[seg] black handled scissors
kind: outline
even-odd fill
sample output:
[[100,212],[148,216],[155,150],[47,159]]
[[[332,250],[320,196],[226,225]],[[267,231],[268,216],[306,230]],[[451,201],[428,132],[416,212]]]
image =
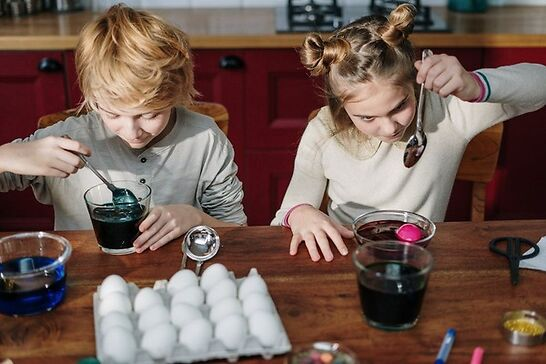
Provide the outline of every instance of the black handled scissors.
[[[526,239],[518,237],[499,237],[490,241],[489,248],[492,252],[505,256],[509,260],[510,276],[512,285],[517,285],[519,281],[519,262],[523,259],[528,259],[537,256],[540,250],[538,245]],[[534,250],[528,254],[524,254],[520,251],[523,244]],[[500,249],[497,245],[506,242],[506,249],[504,250]]]

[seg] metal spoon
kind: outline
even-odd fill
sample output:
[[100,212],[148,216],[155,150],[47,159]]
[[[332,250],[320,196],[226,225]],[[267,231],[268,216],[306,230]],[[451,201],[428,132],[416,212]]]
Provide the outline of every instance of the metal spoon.
[[183,253],[182,268],[185,268],[187,257],[197,262],[194,274],[199,275],[202,264],[216,255],[220,247],[220,242],[219,237],[216,231],[210,227],[202,225],[194,227],[187,232],[182,246]]
[[[103,182],[112,193],[113,197],[112,199],[114,205],[131,204],[138,204],[138,200],[134,194],[130,190],[123,188],[119,188],[114,185],[110,182],[89,162],[85,156],[79,153],[76,153],[78,156],[91,171]],[[63,135],[64,138],[71,139],[68,135]]]
[[[403,159],[405,167],[409,168],[416,164],[422,155],[426,147],[427,143],[426,135],[423,130],[423,109],[425,98],[424,81],[421,85],[420,89],[417,113],[416,127],[415,134],[410,137],[405,150]],[[429,49],[424,49],[422,53],[422,60],[423,60],[432,55],[432,51]]]
[[85,164],[107,187],[112,193],[112,200],[114,205],[131,204],[138,204],[138,200],[134,194],[128,189],[123,188],[119,188],[114,185],[105,178],[83,155],[78,153],[78,155]]

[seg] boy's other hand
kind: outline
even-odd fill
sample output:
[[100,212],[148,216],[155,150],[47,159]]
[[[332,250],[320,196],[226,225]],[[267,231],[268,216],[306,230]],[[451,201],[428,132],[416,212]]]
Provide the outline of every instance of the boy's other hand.
[[50,136],[45,138],[21,143],[8,143],[0,147],[0,171],[7,171],[12,173],[24,175],[47,176],[65,178],[77,171],[85,165],[75,153],[80,153],[86,155],[90,155],[91,151],[88,147],[78,141],[59,137]]
[[420,60],[415,62],[415,66],[418,71],[416,81],[420,84],[424,82],[425,88],[434,92],[443,97],[451,95],[465,101],[471,101],[478,98],[481,90],[479,85],[469,72],[467,72],[456,57],[443,54],[429,56],[423,61]]
[[352,231],[339,224],[332,221],[328,216],[317,209],[309,205],[302,205],[292,211],[289,217],[289,223],[293,234],[290,245],[290,255],[296,255],[300,244],[304,241],[311,259],[316,262],[319,261],[322,255],[327,262],[332,261],[334,257],[331,249],[329,240],[331,240],[341,254],[348,255],[348,250],[342,238],[352,238],[354,235]]
[[192,206],[184,204],[171,205],[159,206],[153,208],[139,226],[139,229],[141,233],[134,243],[137,253],[141,253],[148,248],[153,251],[182,235],[194,226],[201,224],[201,214],[199,210]]

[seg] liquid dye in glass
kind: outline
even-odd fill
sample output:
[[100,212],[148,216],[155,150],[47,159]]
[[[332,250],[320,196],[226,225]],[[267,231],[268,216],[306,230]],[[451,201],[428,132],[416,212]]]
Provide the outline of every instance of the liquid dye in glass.
[[138,226],[145,214],[145,207],[140,204],[114,205],[110,204],[95,208],[92,212],[91,218],[97,240],[100,246],[110,249],[127,249],[133,247],[133,243],[139,234]]
[[372,276],[376,273],[387,275],[388,279],[381,280],[374,278],[372,283],[368,285],[365,279],[366,272],[361,272],[358,283],[362,309],[367,319],[382,326],[393,327],[393,328],[406,326],[416,322],[420,312],[426,288],[427,281],[425,275],[419,277],[405,278],[403,277],[411,274],[415,274],[419,272],[418,268],[406,264],[395,262],[382,262],[372,264],[366,267]]
[[17,316],[30,315],[50,310],[60,304],[65,295],[65,287],[66,277],[65,270],[63,265],[58,265],[55,269],[42,272],[38,275],[33,275],[27,278],[16,278],[6,277],[3,275],[12,274],[25,273],[49,265],[55,261],[55,259],[39,256],[23,257],[11,260],[0,264],[0,313],[7,315]]

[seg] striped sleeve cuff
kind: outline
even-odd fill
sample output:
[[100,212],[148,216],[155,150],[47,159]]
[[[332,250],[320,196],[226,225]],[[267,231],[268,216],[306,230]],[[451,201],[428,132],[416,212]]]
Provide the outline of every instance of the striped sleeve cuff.
[[282,221],[281,226],[285,227],[290,228],[290,225],[288,221],[290,214],[297,208],[304,205],[311,205],[307,203],[302,203],[294,206],[289,209],[284,216]]
[[490,84],[487,78],[482,72],[478,71],[473,71],[475,72],[470,72],[470,73],[474,79],[475,79],[478,84],[480,88],[480,95],[475,99],[470,101],[473,102],[487,102],[491,95],[491,89]]

